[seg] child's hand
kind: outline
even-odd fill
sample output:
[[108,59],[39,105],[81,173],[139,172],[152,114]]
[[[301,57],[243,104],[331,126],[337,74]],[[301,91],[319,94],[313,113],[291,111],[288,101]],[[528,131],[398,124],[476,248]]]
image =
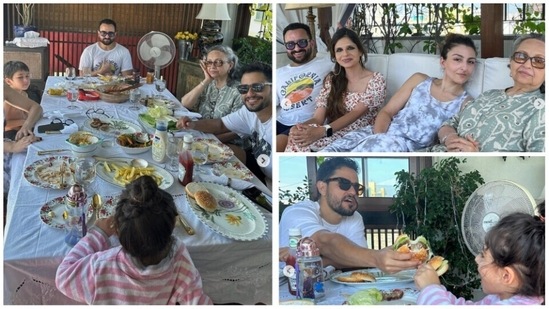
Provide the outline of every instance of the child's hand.
[[115,234],[116,234],[116,230],[114,226],[114,218],[115,217],[111,216],[107,218],[100,218],[96,220],[95,225],[106,233],[109,237]]
[[414,279],[415,283],[419,290],[421,290],[425,287],[434,284],[440,285],[440,281],[438,276],[435,270],[430,265],[426,264],[421,264],[418,268],[414,277]]

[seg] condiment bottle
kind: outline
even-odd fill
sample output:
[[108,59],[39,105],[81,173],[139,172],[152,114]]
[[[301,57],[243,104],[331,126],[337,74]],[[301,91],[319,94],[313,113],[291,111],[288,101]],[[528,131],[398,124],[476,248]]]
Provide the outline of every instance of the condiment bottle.
[[179,155],[179,160],[178,179],[180,183],[184,186],[193,181],[193,176],[194,162],[191,151],[192,151],[193,136],[189,134],[184,136],[182,150]]
[[146,83],[149,84],[153,84],[155,76],[154,77],[154,72],[150,71],[148,73],[147,71],[146,79]]
[[87,200],[87,195],[85,192],[83,187],[77,184],[75,184],[70,187],[65,199],[65,212],[63,216],[65,220],[67,231],[65,238],[65,242],[72,247],[84,236],[83,226],[84,222],[83,221],[85,217],[82,216],[84,206]]
[[[286,265],[292,266],[295,270],[296,265],[297,249],[298,243],[302,236],[300,228],[289,228],[289,253],[290,255],[286,261]],[[288,277],[288,289],[291,295],[296,295],[297,286],[296,285],[296,276],[295,271],[292,276]]]
[[308,237],[302,237],[298,243],[297,252],[297,263],[298,267],[297,276],[297,288],[298,298],[311,299],[316,303],[323,300],[325,297],[323,278],[323,268],[322,261],[318,247],[312,238]]
[[153,140],[152,147],[152,156],[154,161],[161,163],[165,161],[167,144],[167,131],[168,121],[164,119],[156,119],[156,129]]

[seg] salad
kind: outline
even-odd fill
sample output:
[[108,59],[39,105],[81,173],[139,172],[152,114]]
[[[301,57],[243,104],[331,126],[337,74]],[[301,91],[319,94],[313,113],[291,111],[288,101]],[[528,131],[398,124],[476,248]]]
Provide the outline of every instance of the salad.
[[168,119],[168,130],[177,130],[176,126],[177,120],[176,118],[170,115],[170,110],[164,106],[156,106],[152,107],[148,107],[146,113],[139,114],[139,119],[146,124],[155,129],[156,121],[158,119]]

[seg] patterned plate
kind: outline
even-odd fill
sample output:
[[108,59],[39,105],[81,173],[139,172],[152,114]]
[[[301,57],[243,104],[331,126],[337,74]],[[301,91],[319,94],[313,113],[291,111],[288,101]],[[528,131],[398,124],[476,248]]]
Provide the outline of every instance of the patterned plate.
[[[364,269],[362,270],[357,270],[346,272],[332,276],[330,281],[337,283],[345,285],[356,286],[368,286],[373,287],[406,283],[413,282],[413,278],[416,270],[407,270],[403,271],[393,274],[389,274],[385,273],[378,269]],[[364,272],[369,273],[376,278],[376,282],[345,282],[338,280],[338,277],[346,277],[350,276],[354,272]]]
[[214,212],[208,212],[197,205],[195,200],[191,198],[187,195],[187,200],[191,209],[202,222],[214,231],[224,236],[235,240],[244,241],[250,241],[258,239],[264,236],[267,231],[267,223],[265,218],[256,206],[248,199],[234,189],[213,183],[205,182],[199,182],[199,184],[205,187],[216,199],[218,203],[217,208]]
[[[49,189],[63,189],[68,187],[74,183],[73,172],[71,165],[75,159],[68,156],[54,156],[42,159],[41,159],[34,162],[25,168],[24,173],[25,179],[31,184],[38,187]],[[63,184],[61,184],[62,177],[61,176],[61,168],[62,164],[65,164],[65,173],[63,177]]]
[[214,175],[219,176],[224,175],[230,178],[236,178],[244,180],[251,180],[254,176],[252,172],[245,166],[239,161],[233,161],[235,162],[215,163],[213,166],[213,171]]
[[[106,197],[102,197],[102,205],[99,211],[99,218],[106,218],[114,214],[119,197],[120,196],[111,197],[113,196],[104,196]],[[88,207],[86,214],[87,221],[89,226],[95,222],[95,220],[94,211],[92,207]]]
[[105,117],[100,117],[101,121],[105,123],[111,124],[106,128],[104,130],[99,128],[94,128],[90,125],[93,119],[88,119],[84,122],[83,129],[88,131],[107,136],[116,137],[121,134],[133,133],[142,131],[142,128],[138,125],[128,121],[118,119],[114,119]]
[[193,150],[197,146],[196,142],[202,142],[208,145],[209,149],[208,162],[206,163],[220,163],[227,162],[234,154],[232,150],[226,145],[222,143],[216,139],[205,138],[195,137],[193,143]]
[[[97,165],[96,172],[97,176],[110,183],[119,187],[124,188],[126,185],[120,182],[115,179],[116,171],[111,166],[116,165],[122,167],[126,167],[129,165],[126,163],[119,162],[113,161],[115,162],[107,162],[111,168],[110,172],[105,168],[104,163],[100,163]],[[153,167],[154,169],[153,175],[162,179],[159,182],[159,188],[165,190],[169,188],[174,182],[174,178],[172,174],[159,166],[155,164],[149,163],[148,167]],[[121,160],[128,160],[128,158],[121,158]],[[109,158],[115,160],[118,158]]]
[[[42,221],[46,224],[54,228],[61,229],[65,229],[66,220],[63,218],[63,214],[66,209],[65,200],[65,196],[61,196],[54,199],[50,201],[43,205],[40,209],[40,213],[39,214]],[[88,203],[90,200],[88,198]]]

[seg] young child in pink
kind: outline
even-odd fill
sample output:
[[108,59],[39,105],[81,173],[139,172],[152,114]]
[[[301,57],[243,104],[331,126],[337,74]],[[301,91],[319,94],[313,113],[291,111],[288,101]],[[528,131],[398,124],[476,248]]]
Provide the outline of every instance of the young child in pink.
[[[77,243],[64,259],[57,270],[56,279],[56,287],[69,298],[88,304],[150,304],[187,305],[212,304],[211,299],[203,293],[201,277],[194,265],[184,244],[172,235],[176,220],[177,212],[173,197],[165,191],[160,189],[151,177],[143,176],[128,184],[119,199],[114,216],[104,219],[99,219],[89,230],[86,236]],[[118,235],[121,246],[111,247],[109,237],[114,234]]]

